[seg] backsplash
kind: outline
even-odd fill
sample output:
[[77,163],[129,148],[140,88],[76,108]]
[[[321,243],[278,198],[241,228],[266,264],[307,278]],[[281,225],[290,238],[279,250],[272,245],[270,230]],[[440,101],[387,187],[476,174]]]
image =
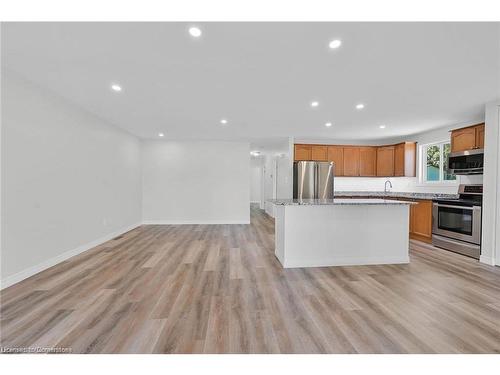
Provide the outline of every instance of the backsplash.
[[336,177],[334,181],[334,191],[383,191],[385,182],[386,180],[390,180],[393,186],[391,191],[412,192],[431,192],[456,194],[458,189],[458,184],[483,184],[483,175],[472,175],[470,176],[457,176],[458,182],[456,185],[438,185],[436,186],[419,184],[417,177],[392,177],[388,178],[384,177]]

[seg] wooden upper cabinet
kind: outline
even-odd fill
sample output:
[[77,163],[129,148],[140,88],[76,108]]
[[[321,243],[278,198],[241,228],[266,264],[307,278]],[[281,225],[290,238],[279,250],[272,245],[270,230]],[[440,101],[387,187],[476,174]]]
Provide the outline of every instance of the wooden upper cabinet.
[[327,159],[328,161],[332,161],[334,164],[334,175],[337,176],[342,176],[344,175],[343,168],[344,159],[343,152],[343,148],[338,146],[328,146],[327,151]]
[[395,146],[384,146],[377,148],[377,161],[376,176],[394,176],[394,162]]
[[432,201],[428,200],[416,200],[417,204],[410,205],[410,238],[416,239],[422,241],[430,243],[432,239]]
[[307,161],[312,160],[312,146],[310,145],[295,145],[294,152],[294,160],[297,161]]
[[335,170],[334,169],[335,176],[415,176],[416,143],[412,142],[404,142],[398,145],[382,146],[354,146],[299,144],[295,144],[294,151],[294,161],[333,161]]
[[376,176],[376,170],[377,166],[376,162],[377,158],[377,147],[359,147],[359,176]]
[[476,125],[454,130],[451,133],[451,152],[463,151],[484,148],[484,123]]
[[312,145],[312,146],[311,152],[312,160],[317,161],[326,161],[328,160],[327,153],[327,146],[325,145]]
[[451,152],[470,150],[474,149],[476,144],[476,131],[475,127],[470,127],[466,128],[452,131],[451,136]]
[[360,151],[360,147],[343,147],[343,176],[359,176],[359,169]]
[[484,148],[484,140],[485,130],[485,126],[484,124],[480,124],[475,127],[476,133],[476,148],[478,148],[480,149]]
[[416,142],[404,142],[394,146],[394,176],[416,177]]
[[476,148],[476,126],[470,126],[467,128],[459,129],[451,131],[451,152],[464,151],[468,150],[472,150]]
[[404,156],[405,158],[404,151],[404,145],[403,143],[395,146],[394,153],[394,176],[404,176],[405,169]]

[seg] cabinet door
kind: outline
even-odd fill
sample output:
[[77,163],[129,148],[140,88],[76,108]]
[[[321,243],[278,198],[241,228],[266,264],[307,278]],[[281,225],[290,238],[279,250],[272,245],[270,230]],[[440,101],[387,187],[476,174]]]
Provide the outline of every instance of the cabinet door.
[[310,145],[295,145],[294,160],[297,161],[301,161],[306,160],[304,161],[312,160],[312,146]]
[[394,146],[386,146],[382,147],[377,147],[377,176],[394,176]]
[[342,147],[334,146],[328,146],[327,153],[327,157],[328,161],[332,161],[334,164],[334,175],[337,176],[343,176],[343,149]]
[[394,176],[404,176],[405,174],[405,144],[403,143],[395,146],[394,153]]
[[359,147],[359,176],[376,176],[376,153],[377,147]]
[[312,156],[312,160],[317,161],[326,161],[328,160],[327,155],[327,146],[321,145],[312,145],[312,153],[311,151]]
[[463,151],[468,150],[474,149],[476,146],[476,127],[469,127],[452,131],[451,136],[451,152]]
[[343,164],[343,176],[359,176],[359,147],[344,147],[343,150],[344,163]]
[[480,149],[484,148],[484,138],[485,126],[486,125],[482,124],[475,127],[476,135],[476,148],[480,148]]
[[428,200],[416,200],[417,204],[411,205],[410,208],[410,236],[411,238],[430,243],[432,239],[432,201]]

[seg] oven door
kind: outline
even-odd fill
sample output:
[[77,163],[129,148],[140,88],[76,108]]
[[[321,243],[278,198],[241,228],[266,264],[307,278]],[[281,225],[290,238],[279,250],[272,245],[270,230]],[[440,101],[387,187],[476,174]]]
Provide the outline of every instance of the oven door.
[[481,241],[481,206],[456,206],[451,204],[435,203],[433,205],[433,233],[447,237],[465,241],[479,245]]

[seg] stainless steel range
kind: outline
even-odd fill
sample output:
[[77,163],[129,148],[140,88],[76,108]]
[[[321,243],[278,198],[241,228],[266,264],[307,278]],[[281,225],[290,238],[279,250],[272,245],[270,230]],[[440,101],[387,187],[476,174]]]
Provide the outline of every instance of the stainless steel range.
[[461,184],[459,187],[459,198],[450,200],[439,199],[433,201],[432,245],[449,250],[478,259],[481,252],[481,233],[482,205],[483,185],[467,185]]

